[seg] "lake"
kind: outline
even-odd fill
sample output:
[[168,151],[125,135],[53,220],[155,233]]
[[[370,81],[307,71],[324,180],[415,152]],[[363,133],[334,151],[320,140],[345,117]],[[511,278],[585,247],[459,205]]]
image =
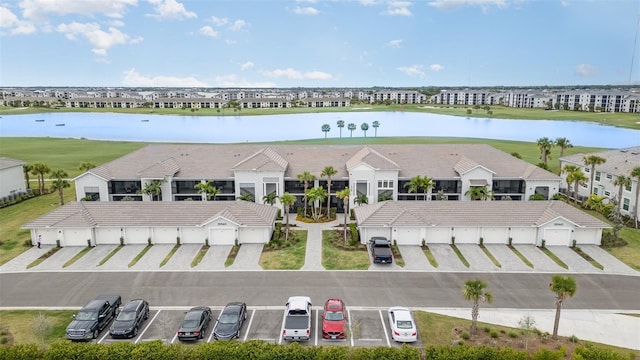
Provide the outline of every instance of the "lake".
[[[101,113],[50,113],[19,115],[3,115],[0,119],[0,135],[6,137],[35,137],[80,138],[99,140],[154,142],[220,143],[275,141],[322,138],[326,135],[321,130],[322,124],[329,124],[331,128],[326,137],[340,138],[340,130],[335,122],[342,119],[345,123],[341,137],[362,137],[366,134],[361,130],[360,125],[366,122],[370,127],[365,136],[374,138],[376,131],[372,126],[373,121],[378,121],[377,137],[412,136],[482,138],[533,142],[542,137],[567,137],[574,145],[607,148],[620,148],[640,145],[640,130],[626,129],[579,121],[525,120],[470,118],[424,113],[402,112],[343,112],[282,115],[238,116],[189,116]],[[346,128],[349,123],[355,123],[357,127],[352,133]]]

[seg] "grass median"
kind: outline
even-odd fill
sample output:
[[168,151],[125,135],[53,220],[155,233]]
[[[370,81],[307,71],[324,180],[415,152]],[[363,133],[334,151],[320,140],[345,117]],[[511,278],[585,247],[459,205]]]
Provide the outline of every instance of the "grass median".
[[291,232],[290,239],[291,245],[281,247],[283,248],[269,249],[266,245],[263,249],[263,251],[260,257],[259,264],[264,270],[295,270],[299,269],[304,265],[306,252],[307,236],[307,230],[293,230]]
[[367,252],[366,245],[358,244],[351,246],[345,245],[341,231],[333,230],[323,230],[322,264],[326,270],[367,270],[370,266],[370,260]]

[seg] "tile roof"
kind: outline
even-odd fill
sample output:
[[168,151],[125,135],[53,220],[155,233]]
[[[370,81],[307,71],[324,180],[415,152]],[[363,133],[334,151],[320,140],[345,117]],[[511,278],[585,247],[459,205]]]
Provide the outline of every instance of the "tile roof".
[[588,227],[609,228],[609,225],[590,215],[563,202],[550,200],[550,201],[386,201],[380,203],[358,207],[354,209],[359,226],[374,227],[392,226],[396,227],[407,226],[511,226],[515,227],[530,226],[540,226],[560,217],[572,222],[581,227]]
[[4,157],[0,157],[0,169],[5,169],[13,167],[18,166],[24,165],[26,163],[24,161],[18,160],[13,159]]
[[223,217],[241,226],[269,226],[274,223],[277,215],[277,208],[272,206],[243,201],[213,201],[201,202],[195,201],[161,202],[88,202],[82,201],[67,204],[22,226],[25,229],[54,227],[59,228],[94,227],[98,226],[107,227],[129,227],[170,226],[201,226],[218,217]]
[[584,166],[583,158],[586,156],[596,155],[606,159],[606,163],[596,166],[596,169],[614,175],[628,175],[634,167],[640,166],[640,146],[604,151],[600,152],[576,154],[562,157],[562,161]]

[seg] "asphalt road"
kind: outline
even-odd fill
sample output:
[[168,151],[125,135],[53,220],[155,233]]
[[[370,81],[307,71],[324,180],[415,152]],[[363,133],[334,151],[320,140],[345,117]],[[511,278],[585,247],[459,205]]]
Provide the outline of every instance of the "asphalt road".
[[[554,298],[548,287],[552,274],[512,273],[428,273],[424,272],[282,271],[166,272],[68,272],[8,273],[0,274],[0,307],[80,307],[99,294],[120,294],[124,301],[135,298],[145,298],[154,306],[191,306],[200,305],[221,306],[231,301],[244,301],[250,306],[282,306],[289,296],[298,295],[310,296],[315,305],[321,305],[328,297],[342,297],[346,303],[366,307],[408,306],[413,307],[468,307],[469,303],[463,300],[461,289],[465,280],[479,278],[487,282],[489,291],[493,293],[493,304],[483,304],[483,307],[535,309],[554,309]],[[640,310],[640,276],[572,274],[577,283],[577,293],[563,305],[571,309],[613,309]]]

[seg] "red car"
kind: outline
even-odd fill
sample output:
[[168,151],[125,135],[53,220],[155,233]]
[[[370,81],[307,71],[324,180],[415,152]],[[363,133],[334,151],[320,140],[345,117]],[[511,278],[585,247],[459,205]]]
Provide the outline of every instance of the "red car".
[[344,302],[340,299],[328,299],[325,304],[322,316],[322,336],[326,339],[345,339],[346,335],[345,330],[347,318],[347,311]]

